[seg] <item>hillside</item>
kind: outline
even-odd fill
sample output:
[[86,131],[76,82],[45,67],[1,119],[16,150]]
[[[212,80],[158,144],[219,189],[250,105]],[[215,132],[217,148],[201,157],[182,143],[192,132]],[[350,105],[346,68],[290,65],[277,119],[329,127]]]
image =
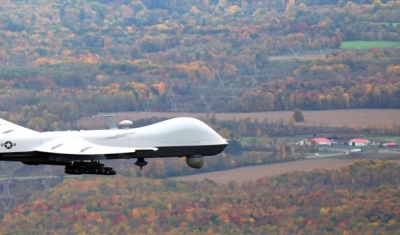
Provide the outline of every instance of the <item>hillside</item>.
[[[77,118],[103,112],[148,111],[196,112],[255,112],[289,110],[300,108],[304,110],[320,110],[366,108],[400,108],[398,92],[399,87],[400,49],[393,44],[399,40],[399,26],[400,4],[396,1],[273,1],[246,0],[242,1],[205,0],[201,1],[151,1],[147,0],[131,1],[120,0],[112,1],[12,1],[2,1],[0,8],[0,110],[5,112],[3,117],[39,130],[62,130],[75,128]],[[340,50],[341,43],[352,41],[377,41],[390,44],[391,48],[377,47],[358,50]],[[310,55],[310,59],[295,59]]]
[[140,178],[108,177],[96,177],[85,179],[66,179],[56,187],[42,192],[34,191],[26,202],[3,214],[0,224],[0,232],[5,233],[58,233],[135,234],[218,234],[222,233],[253,234],[281,233],[286,234],[396,234],[399,230],[399,212],[400,165],[385,161],[360,160],[338,170],[315,170],[311,172],[294,172],[275,177],[266,177],[240,185],[233,181],[225,185],[221,185],[209,180],[201,182],[182,182],[170,180],[152,180]]

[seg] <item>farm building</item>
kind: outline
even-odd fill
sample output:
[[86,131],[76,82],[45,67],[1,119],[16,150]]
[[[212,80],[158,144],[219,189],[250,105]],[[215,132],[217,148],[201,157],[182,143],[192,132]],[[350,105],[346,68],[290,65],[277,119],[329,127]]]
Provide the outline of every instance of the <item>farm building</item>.
[[333,142],[326,138],[317,138],[311,139],[312,138],[308,139],[301,140],[295,144],[298,145],[309,145],[313,142],[314,142],[318,145],[331,145],[332,143]]
[[314,138],[313,141],[318,145],[331,145],[332,141],[326,138]]
[[315,138],[311,139],[311,138],[309,139],[304,139],[296,143],[296,145],[311,145],[312,142],[314,142],[318,145],[331,145],[332,141],[326,138]]
[[301,145],[302,146],[306,144],[308,145],[309,143],[308,139],[304,139],[295,143],[297,145]]
[[383,144],[381,145],[386,148],[390,148],[397,147],[398,146],[396,142],[390,141],[392,142],[387,142]]
[[349,146],[368,146],[370,143],[370,141],[366,139],[352,139],[350,140],[349,141]]

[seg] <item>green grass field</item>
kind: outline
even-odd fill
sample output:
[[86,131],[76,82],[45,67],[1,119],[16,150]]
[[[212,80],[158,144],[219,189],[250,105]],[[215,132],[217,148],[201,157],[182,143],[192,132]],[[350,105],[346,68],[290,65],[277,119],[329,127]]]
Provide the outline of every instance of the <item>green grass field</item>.
[[365,136],[365,138],[371,141],[384,142],[395,141],[395,142],[399,141],[400,137],[400,136]]
[[[395,27],[397,27],[400,23],[391,23],[392,26]],[[389,25],[390,27],[390,23],[385,23],[388,27]]]
[[387,41],[344,41],[341,46],[340,49],[347,50],[358,50],[375,48],[392,47],[394,47],[399,46],[399,42]]

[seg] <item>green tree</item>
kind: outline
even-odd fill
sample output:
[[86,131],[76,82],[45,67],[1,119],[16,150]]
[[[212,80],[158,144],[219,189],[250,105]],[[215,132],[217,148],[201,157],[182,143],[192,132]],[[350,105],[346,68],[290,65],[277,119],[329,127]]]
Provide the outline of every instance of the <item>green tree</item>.
[[294,110],[294,112],[293,117],[296,123],[297,122],[302,122],[304,121],[304,117],[301,110],[297,108]]

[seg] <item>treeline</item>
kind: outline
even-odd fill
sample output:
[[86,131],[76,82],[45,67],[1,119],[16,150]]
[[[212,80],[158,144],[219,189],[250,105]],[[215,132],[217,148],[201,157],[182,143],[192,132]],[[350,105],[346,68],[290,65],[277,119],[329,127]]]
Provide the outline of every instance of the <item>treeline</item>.
[[144,178],[108,177],[99,177],[83,179],[66,179],[56,187],[42,192],[35,191],[27,201],[1,216],[0,229],[2,233],[78,233],[151,234],[219,234],[223,233],[236,234],[265,234],[269,233],[296,234],[303,233],[314,234],[393,234],[399,231],[399,211],[400,168],[395,162],[360,160],[338,170],[315,170],[311,172],[299,172],[247,182],[240,185],[233,181],[226,185],[219,185],[209,180],[202,182],[182,182],[170,180],[151,180]]
[[[368,51],[342,51],[332,52],[323,60],[297,62],[281,65],[277,62],[270,62],[271,66],[265,68],[266,73],[260,74],[250,73],[250,80],[244,80],[244,76],[239,74],[223,75],[209,79],[202,83],[171,79],[163,81],[155,81],[149,84],[145,81],[124,82],[122,74],[119,80],[104,86],[93,86],[86,82],[87,88],[62,87],[53,84],[49,85],[36,85],[35,79],[29,80],[31,85],[23,85],[25,78],[10,79],[0,81],[3,86],[0,96],[0,104],[1,110],[13,111],[5,117],[11,121],[26,125],[31,122],[28,126],[33,127],[38,126],[40,130],[52,130],[73,128],[77,117],[88,116],[101,112],[141,111],[208,112],[238,112],[291,110],[298,108],[305,110],[319,110],[361,108],[400,108],[400,85],[398,78],[400,72],[399,49],[373,49]],[[81,66],[82,70],[81,76],[91,70]],[[11,87],[30,86],[34,89],[24,88],[12,88]],[[50,73],[51,69],[44,69]],[[83,78],[79,82],[85,82]]]
[[[259,52],[260,56],[297,52],[307,50],[338,48],[343,40],[383,40],[398,41],[398,16],[400,12],[400,4],[396,1],[370,3],[366,1],[250,1],[212,1],[206,0],[197,2],[187,1],[146,1],[120,1],[106,2],[98,1],[65,3],[64,1],[43,1],[39,3],[26,1],[10,2],[5,3],[0,17],[4,23],[0,35],[3,39],[0,49],[0,60],[13,65],[28,65],[57,64],[74,61],[80,61],[85,63],[114,62],[123,60],[144,59],[157,64],[159,58],[167,58],[166,63],[171,62],[177,64],[199,60],[210,62],[216,57],[214,53],[227,53],[221,57],[232,57],[232,50],[239,50],[241,54],[250,55]],[[148,54],[157,53],[157,57]],[[189,54],[189,58],[182,58]]]
[[[398,41],[399,28],[397,23],[399,12],[399,2],[361,1],[346,2],[340,1],[219,1],[205,0],[194,3],[190,1],[120,1],[91,1],[84,4],[80,2],[48,1],[35,2],[7,1],[1,6],[0,17],[2,24],[0,51],[0,110],[8,113],[7,119],[42,130],[73,129],[77,118],[103,112],[132,111],[137,110],[187,112],[228,112],[290,110],[297,108],[306,110],[364,108],[399,108],[399,48],[376,49],[365,51],[335,51],[344,40],[385,40]],[[292,58],[303,54],[314,55],[314,60],[296,60]]]

